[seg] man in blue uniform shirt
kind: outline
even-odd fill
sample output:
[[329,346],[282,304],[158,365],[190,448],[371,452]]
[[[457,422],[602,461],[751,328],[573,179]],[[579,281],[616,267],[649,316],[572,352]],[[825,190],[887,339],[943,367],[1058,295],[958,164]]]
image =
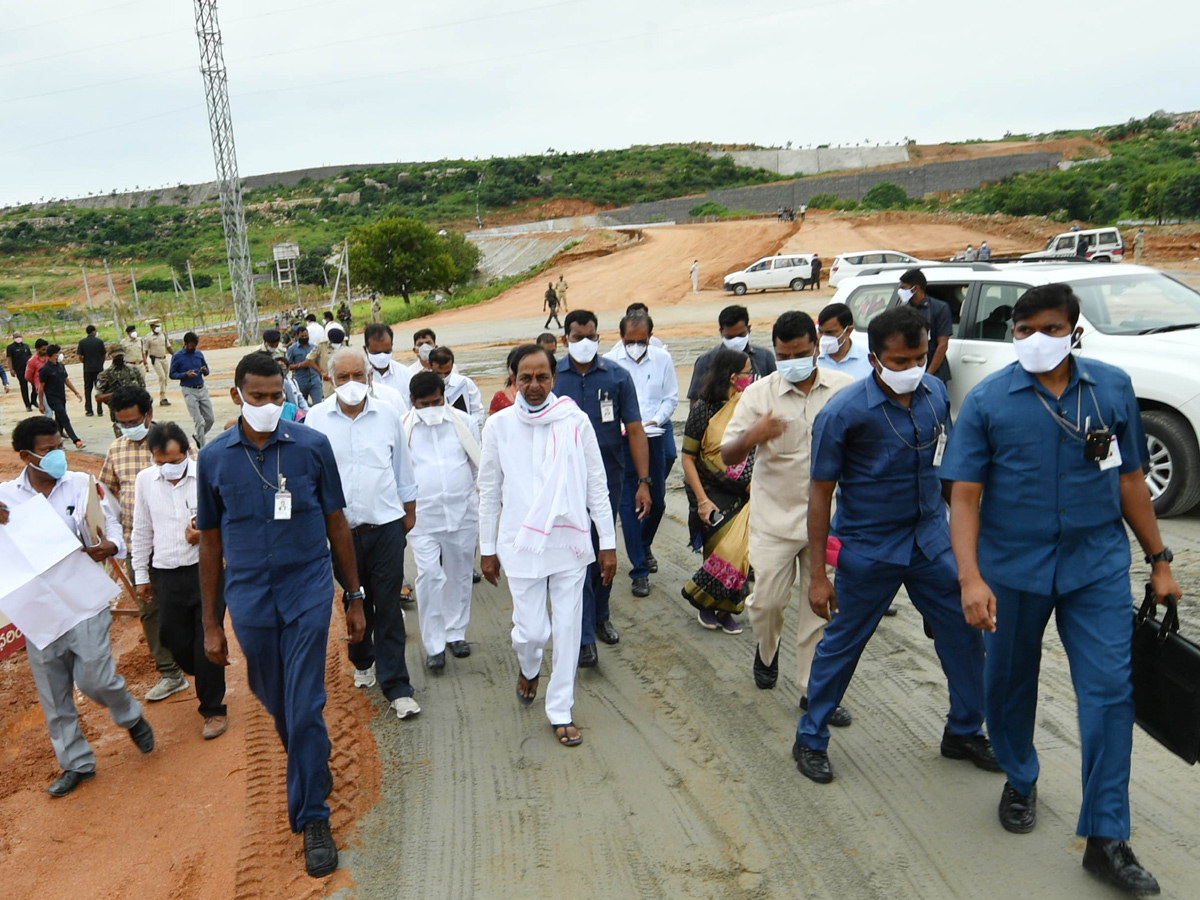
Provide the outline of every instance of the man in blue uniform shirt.
[[[557,364],[555,395],[569,397],[588,415],[594,428],[604,463],[611,507],[615,514],[623,493],[625,440],[639,479],[634,505],[639,518],[644,519],[650,511],[649,451],[634,384],[629,373],[612,361],[598,357],[598,318],[588,310],[573,310],[565,316],[563,340],[568,352]],[[594,667],[598,660],[595,643],[597,634],[607,644],[616,644],[620,638],[610,619],[611,584],[603,583],[599,563],[595,562],[589,566],[583,589],[583,615],[579,667]],[[593,543],[598,549],[598,537],[593,526]],[[623,424],[628,437],[622,435]]]
[[1128,844],[1130,821],[1128,785],[1134,716],[1131,676],[1130,549],[1123,522],[1128,523],[1152,566],[1150,582],[1157,600],[1181,591],[1170,570],[1171,552],[1163,546],[1142,472],[1148,454],[1138,406],[1128,375],[1110,365],[1070,355],[1081,308],[1069,285],[1055,284],[1028,290],[1012,308],[1015,362],[985,379],[967,395],[941,475],[952,482],[951,528],[967,622],[987,632],[987,719],[997,758],[1008,777],[999,806],[1000,823],[1010,832],[1027,833],[1035,827],[1039,764],[1033,741],[1041,648],[1046,625],[1053,612],[1076,686],[1082,747],[1083,799],[1076,833],[1087,838],[1083,866],[1117,887],[1138,894],[1159,893],[1157,881],[1139,865]]
[[[815,654],[809,677],[808,708],[799,722],[793,753],[799,772],[817,783],[828,783],[833,777],[827,754],[830,718],[839,706],[865,646],[902,583],[914,605],[933,628],[934,644],[949,686],[950,711],[940,747],[943,757],[968,760],[986,771],[1000,771],[981,726],[984,718],[983,674],[984,652],[982,637],[963,620],[938,467],[950,424],[948,395],[943,383],[924,372],[929,345],[927,322],[917,311],[904,306],[879,314],[868,327],[873,375],[841,390],[817,416],[813,427],[810,501],[807,521],[811,554],[810,604],[815,612],[830,621]],[[825,561],[834,488],[840,486],[832,533],[841,541],[835,590],[826,573]]]
[[196,527],[201,531],[200,569],[206,656],[219,665],[228,665],[227,640],[217,615],[219,579],[224,578],[224,598],[245,659],[250,688],[271,714],[287,753],[287,797],[290,828],[304,834],[306,869],[315,878],[336,870],[339,857],[329,828],[329,808],[325,800],[333,785],[329,766],[330,742],[324,721],[326,650],[334,590],[327,539],[343,578],[348,636],[352,644],[364,639],[365,619],[351,534],[342,511],[345,504],[336,461],[328,439],[316,431],[280,419],[283,407],[283,377],[269,353],[251,353],[238,362],[231,396],[242,409],[238,422],[207,445],[199,456]]

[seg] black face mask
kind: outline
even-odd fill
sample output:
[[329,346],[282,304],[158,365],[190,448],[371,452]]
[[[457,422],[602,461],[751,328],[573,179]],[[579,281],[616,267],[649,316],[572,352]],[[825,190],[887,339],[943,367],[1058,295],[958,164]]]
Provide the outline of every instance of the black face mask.
[[302,337],[298,339],[300,346],[306,346],[310,343],[308,337]]
[[125,366],[125,362],[124,358],[117,358],[113,360],[113,368],[122,368]]

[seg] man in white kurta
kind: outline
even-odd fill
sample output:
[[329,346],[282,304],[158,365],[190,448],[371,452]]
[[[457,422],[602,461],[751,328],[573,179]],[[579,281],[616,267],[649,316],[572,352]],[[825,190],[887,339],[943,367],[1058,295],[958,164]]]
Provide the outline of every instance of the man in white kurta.
[[[615,570],[615,525],[609,502],[604,464],[590,419],[569,399],[553,395],[553,357],[534,344],[514,350],[512,362],[518,393],[515,405],[491,416],[484,429],[479,479],[480,507],[480,545],[484,576],[495,585],[501,566],[506,571],[513,600],[513,644],[521,667],[518,696],[525,705],[533,701],[546,642],[553,632],[554,644],[553,666],[545,700],[547,715],[561,743],[575,746],[582,739],[571,718],[580,641],[583,585],[588,565],[594,560],[588,518],[598,533],[599,559],[606,584]],[[546,608],[549,595],[553,626]]]
[[417,524],[408,537],[417,568],[416,584],[420,630],[427,655],[426,666],[433,671],[444,670],[446,649],[457,658],[469,657],[471,650],[465,636],[470,614],[474,557],[479,525],[479,505],[476,483],[480,454],[478,428],[465,414],[445,403],[444,383],[434,373],[413,375],[410,398],[413,407],[403,419],[417,486]]

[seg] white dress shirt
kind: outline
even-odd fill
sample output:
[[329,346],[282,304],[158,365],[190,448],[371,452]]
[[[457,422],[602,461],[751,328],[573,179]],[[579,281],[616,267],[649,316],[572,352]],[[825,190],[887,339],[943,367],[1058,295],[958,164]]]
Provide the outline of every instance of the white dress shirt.
[[452,407],[461,396],[467,407],[465,411],[474,423],[477,432],[482,430],[486,415],[486,411],[483,405],[481,392],[473,380],[452,370],[451,374],[445,379],[445,404]]
[[372,380],[372,388],[377,398],[394,408],[403,416],[410,409],[410,400],[407,388],[402,392],[384,383]]
[[[421,360],[418,358],[411,363],[407,368],[408,372],[413,375],[418,374],[424,371],[431,371],[430,367],[426,364],[423,364]],[[457,363],[452,364],[452,374],[458,374]]]
[[372,366],[372,384],[386,386],[396,391],[401,395],[407,409],[410,397],[410,382],[413,373],[406,367],[394,360],[390,360],[387,370],[381,372]]
[[173,569],[198,564],[200,547],[187,543],[185,530],[196,510],[197,494],[196,461],[189,458],[184,476],[174,485],[162,476],[159,466],[153,465],[139,472],[134,482],[135,498],[131,551],[136,585],[151,583],[149,572],[151,561],[156,569]]
[[[447,419],[437,426],[429,426],[417,419],[413,422],[409,445],[417,487],[417,523],[413,532],[422,534],[455,531],[467,528],[477,528],[479,503],[476,485],[476,472],[452,422]],[[460,411],[447,405],[445,415],[458,417],[478,443],[480,439],[479,430],[472,419]]]
[[[58,480],[47,497],[48,502],[75,534],[80,535],[86,510],[90,477],[87,473],[69,471]],[[126,551],[122,528],[115,502],[110,494],[100,485],[102,500],[101,504],[105,517],[105,537],[117,547],[116,558],[124,558]],[[39,492],[30,485],[26,468],[15,480],[0,483],[0,502],[12,509],[33,498]]]
[[658,437],[664,433],[664,423],[669,422],[678,404],[678,384],[672,357],[667,351],[650,345],[640,361],[635,361],[627,354],[624,343],[620,343],[605,355],[630,373],[634,383],[647,437]]
[[[479,477],[480,521],[480,551],[482,555],[497,555],[507,575],[523,578],[540,578],[588,565],[595,559],[592,552],[578,558],[569,548],[552,547],[541,553],[517,551],[514,547],[517,534],[544,482],[542,466],[552,428],[522,423],[514,406],[491,415],[484,426]],[[591,422],[582,410],[576,410],[587,472],[587,500],[589,513],[599,535],[599,549],[608,551],[616,547],[615,523],[609,503],[605,469]]]
[[309,347],[314,349],[318,345],[326,340],[326,329],[321,325],[314,322],[309,322],[304,326],[308,332],[309,336]]
[[417,501],[417,486],[399,412],[390,405],[368,395],[358,416],[352,419],[341,409],[337,396],[333,395],[311,409],[305,421],[306,425],[322,433],[329,439],[336,460],[346,502],[345,515],[351,528],[364,524],[383,525],[404,517],[404,503]]

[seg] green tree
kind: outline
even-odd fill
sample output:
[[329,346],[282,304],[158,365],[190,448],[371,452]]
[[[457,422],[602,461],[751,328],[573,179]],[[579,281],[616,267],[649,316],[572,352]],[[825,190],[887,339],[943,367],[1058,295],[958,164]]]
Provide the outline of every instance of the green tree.
[[482,254],[478,247],[467,239],[463,233],[458,231],[447,231],[439,236],[454,265],[453,282],[442,286],[449,288],[468,281],[473,278],[478,268]]
[[1200,172],[1181,172],[1171,177],[1166,184],[1163,198],[1166,209],[1170,212],[1180,217],[1200,215]]
[[876,184],[867,191],[862,200],[862,206],[869,208],[882,209],[903,208],[907,206],[909,202],[908,195],[902,187],[892,182],[884,181]]
[[321,286],[325,284],[325,264],[324,260],[327,253],[319,250],[310,250],[298,259],[296,265],[297,278],[301,284],[317,285]]
[[418,220],[392,217],[353,227],[349,233],[351,267],[356,281],[384,294],[401,294],[406,304],[410,303],[410,292],[450,287],[457,282],[455,262],[445,243],[433,229]]

